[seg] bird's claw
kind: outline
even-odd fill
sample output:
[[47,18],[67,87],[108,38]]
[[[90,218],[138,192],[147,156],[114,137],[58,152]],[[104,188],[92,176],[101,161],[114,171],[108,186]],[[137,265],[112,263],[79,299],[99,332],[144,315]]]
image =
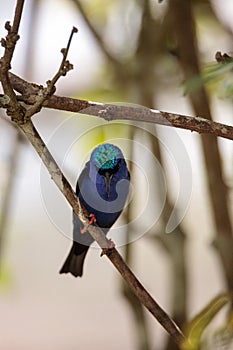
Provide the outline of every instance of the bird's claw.
[[96,222],[96,220],[95,215],[91,213],[89,216],[89,225],[91,225]]
[[110,250],[114,248],[115,248],[115,244],[112,239],[108,239],[108,246],[107,248],[103,248],[100,256],[102,257],[104,255],[109,251],[107,250]]
[[89,225],[91,225],[95,223],[96,221],[95,215],[91,213],[89,216],[89,220],[88,224],[84,225],[84,226],[80,231],[81,234],[84,234],[88,229]]

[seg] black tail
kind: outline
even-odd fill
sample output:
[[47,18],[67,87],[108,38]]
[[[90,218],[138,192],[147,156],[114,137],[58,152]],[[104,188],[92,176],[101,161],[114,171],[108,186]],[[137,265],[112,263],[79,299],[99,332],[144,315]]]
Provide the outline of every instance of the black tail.
[[77,277],[79,276],[81,277],[83,273],[83,266],[85,257],[87,252],[89,248],[89,246],[83,245],[79,243],[75,242],[74,241],[68,256],[59,272],[60,274],[64,273],[68,273],[70,272],[73,276]]

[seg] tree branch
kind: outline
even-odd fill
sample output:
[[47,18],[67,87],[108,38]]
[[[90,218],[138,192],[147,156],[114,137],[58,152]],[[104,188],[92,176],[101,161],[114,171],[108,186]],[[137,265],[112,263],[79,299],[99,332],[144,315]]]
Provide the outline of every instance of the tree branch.
[[[197,132],[201,134],[213,134],[213,135],[233,140],[233,126],[224,124],[199,117],[192,117],[175,113],[171,113],[148,108],[137,105],[136,106],[107,104],[53,95],[50,98],[43,102],[43,107],[67,111],[100,117],[108,121],[117,120],[126,120],[147,122],[179,128]],[[27,104],[34,104],[37,98],[37,93],[42,87],[33,83],[29,83],[14,74],[10,73],[10,81],[14,89],[22,95],[18,96],[18,100],[23,101]]]

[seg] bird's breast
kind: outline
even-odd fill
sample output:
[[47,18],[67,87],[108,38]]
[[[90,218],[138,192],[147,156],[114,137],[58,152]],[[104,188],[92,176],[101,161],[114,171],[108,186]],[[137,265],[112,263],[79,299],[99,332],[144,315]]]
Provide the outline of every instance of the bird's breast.
[[101,182],[94,183],[88,178],[83,181],[78,195],[80,200],[89,213],[91,213],[95,215],[97,223],[100,227],[111,227],[117,219],[122,211],[124,207],[128,192],[129,181],[125,180],[119,181],[119,183],[115,181],[111,181],[109,194],[107,194],[105,183],[100,181]]

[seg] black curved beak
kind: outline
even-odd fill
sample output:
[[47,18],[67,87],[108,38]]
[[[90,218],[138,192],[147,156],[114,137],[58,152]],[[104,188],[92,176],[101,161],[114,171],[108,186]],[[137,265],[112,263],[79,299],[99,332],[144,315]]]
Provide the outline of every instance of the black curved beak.
[[108,172],[105,172],[104,177],[105,181],[106,189],[107,198],[109,198],[110,192],[110,185],[112,176],[113,175]]

